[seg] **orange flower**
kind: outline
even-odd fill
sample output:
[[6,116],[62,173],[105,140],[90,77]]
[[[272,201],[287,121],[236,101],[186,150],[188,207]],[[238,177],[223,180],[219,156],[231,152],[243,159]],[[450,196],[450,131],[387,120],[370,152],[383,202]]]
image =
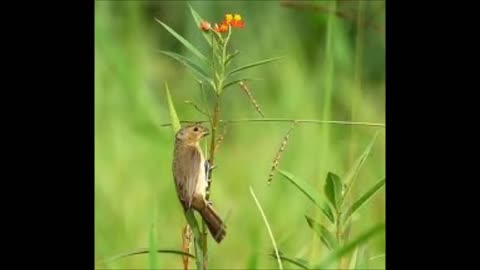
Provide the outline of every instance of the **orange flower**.
[[224,22],[222,22],[219,28],[218,24],[215,24],[214,31],[217,32],[221,33],[229,31],[228,30],[228,24],[227,24]]
[[221,23],[219,27],[218,24],[215,24],[213,30],[218,33],[221,33],[228,32],[229,27],[239,28],[243,28],[244,26],[244,22],[239,14],[225,14],[225,18]]
[[230,24],[233,19],[233,18],[232,14],[227,14],[226,13],[225,18],[226,23]]
[[235,15],[230,14],[226,14],[225,17],[225,22],[229,25],[236,28],[243,28],[244,26],[244,22],[239,14],[233,14]]
[[206,21],[201,21],[200,25],[200,29],[204,31],[208,31],[211,27],[210,23]]

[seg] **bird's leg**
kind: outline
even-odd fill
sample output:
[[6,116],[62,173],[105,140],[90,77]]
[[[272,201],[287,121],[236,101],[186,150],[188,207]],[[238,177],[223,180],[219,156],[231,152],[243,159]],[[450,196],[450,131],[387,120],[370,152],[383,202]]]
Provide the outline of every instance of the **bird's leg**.
[[210,164],[208,160],[205,160],[204,165],[205,173],[207,182],[209,182],[211,169],[210,168]]
[[[206,190],[206,194],[208,198],[209,197],[210,191],[209,186],[210,188],[211,178],[211,173],[214,168],[216,168],[216,166],[211,166],[209,160],[206,160],[204,165],[205,169],[206,178],[208,185]],[[211,206],[213,205],[211,200],[209,198],[207,201],[207,204]]]
[[211,172],[216,168],[215,164],[214,166],[211,166],[209,160],[206,160],[205,163],[205,168],[206,178],[209,183],[211,182]]

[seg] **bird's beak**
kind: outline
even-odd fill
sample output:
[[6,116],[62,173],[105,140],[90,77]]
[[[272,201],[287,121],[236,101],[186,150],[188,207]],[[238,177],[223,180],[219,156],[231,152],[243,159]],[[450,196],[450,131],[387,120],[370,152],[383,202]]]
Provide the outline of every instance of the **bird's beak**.
[[209,135],[209,129],[205,127],[204,128],[202,133],[202,137],[204,137],[208,135]]

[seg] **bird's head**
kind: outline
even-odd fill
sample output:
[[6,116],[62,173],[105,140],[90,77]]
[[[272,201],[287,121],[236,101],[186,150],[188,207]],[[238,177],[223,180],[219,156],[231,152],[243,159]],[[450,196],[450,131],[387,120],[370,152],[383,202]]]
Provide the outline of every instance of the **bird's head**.
[[194,124],[192,125],[186,126],[182,128],[177,132],[176,136],[176,140],[179,141],[190,144],[199,142],[201,139],[209,134],[209,132],[208,128],[203,126],[199,124]]

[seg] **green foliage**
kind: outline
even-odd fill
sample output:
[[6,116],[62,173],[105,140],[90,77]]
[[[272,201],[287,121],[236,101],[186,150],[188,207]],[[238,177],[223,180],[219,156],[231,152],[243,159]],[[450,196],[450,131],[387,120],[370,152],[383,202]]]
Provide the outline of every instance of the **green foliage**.
[[[329,213],[325,208],[321,208],[322,212],[331,222],[335,224],[335,230],[331,231],[319,222],[308,216],[305,216],[309,227],[314,230],[322,242],[328,249],[333,251],[326,261],[321,264],[323,268],[333,260],[339,260],[345,255],[353,249],[362,244],[372,236],[380,231],[383,227],[379,225],[358,238],[346,244],[350,231],[351,224],[349,219],[354,212],[367,203],[370,198],[384,185],[386,179],[383,179],[376,184],[348,208],[341,203],[345,201],[346,192],[343,191],[342,179],[337,175],[328,171],[323,190],[324,194],[334,209],[336,214]],[[290,173],[280,170],[277,171],[287,179],[308,198],[317,206],[321,206],[321,195],[309,184]],[[359,169],[364,162],[372,147],[374,141],[378,134],[378,131],[356,164],[353,171],[357,174]],[[355,268],[357,257],[357,253],[355,253],[351,260],[351,266]],[[351,180],[349,188],[354,183]],[[344,224],[349,224],[344,229]]]
[[176,60],[180,62],[190,69],[203,80],[208,82],[209,83],[213,86],[213,82],[212,81],[207,74],[207,72],[202,68],[196,64],[191,60],[188,58],[178,54],[172,52],[164,51],[160,51],[162,50],[158,51],[158,52],[171,57]]
[[272,58],[256,62],[249,64],[236,68],[229,72],[230,73],[226,76],[228,77],[233,75],[241,71],[245,70],[258,66],[270,63],[281,59],[281,57],[275,57],[277,58]]
[[385,227],[385,224],[380,224],[363,233],[355,239],[348,243],[349,244],[344,245],[337,249],[333,252],[322,262],[317,266],[313,269],[324,269],[328,267],[333,261],[337,260],[342,257],[353,251],[355,248],[364,244],[371,238],[379,233],[384,231]]
[[385,184],[385,178],[378,182],[370,189],[349,208],[343,217],[344,221],[347,221],[351,216],[351,215],[365,204],[366,204],[371,197]]
[[278,261],[278,265],[280,269],[284,269],[283,268],[281,260],[279,253],[273,233],[271,229],[268,221],[263,210],[261,205],[258,200],[252,188],[250,186],[250,192],[259,211],[263,219],[265,226],[266,227],[273,245],[274,251],[276,255],[276,257]]
[[159,23],[169,32],[187,48],[201,60],[205,62],[207,62],[208,61],[206,57],[201,53],[198,50],[195,46],[194,46],[188,41],[172,29],[170,27],[159,20],[158,19],[154,19]]
[[377,131],[372,139],[365,149],[361,156],[358,158],[354,165],[347,174],[345,178],[346,188],[345,195],[347,194],[354,182],[359,172],[367,158],[372,149],[379,132]]
[[[194,10],[190,4],[188,5],[193,18],[195,22],[196,26],[199,26],[202,20],[201,16]],[[211,39],[209,35],[205,32],[202,31],[202,34],[205,39],[210,46],[211,48],[212,44]]]
[[169,112],[170,116],[170,120],[172,125],[172,130],[174,137],[176,134],[180,129],[181,127],[180,121],[178,117],[174,106],[173,103],[168,85],[167,81],[166,83],[165,81],[165,91],[167,99]]
[[[186,255],[197,262],[192,268],[201,269],[201,246],[195,242],[198,256],[177,250],[181,243],[181,229],[189,218],[183,216],[175,194],[171,171],[172,135],[180,126],[179,120],[204,120],[203,116],[182,101],[189,100],[211,112],[218,95],[222,97],[220,120],[257,117],[247,108],[237,84],[243,79],[259,77],[261,81],[250,80],[248,84],[262,108],[273,118],[310,119],[349,121],[384,122],[384,36],[369,28],[363,29],[364,38],[357,38],[357,22],[325,13],[289,8],[271,1],[191,2],[191,6],[181,2],[157,1],[97,1],[95,9],[95,258],[99,269],[141,269],[156,265],[160,269],[177,269],[182,267],[181,256]],[[323,124],[306,124],[298,128],[281,160],[281,166],[291,172],[280,173],[285,180],[270,186],[263,185],[278,140],[286,129],[281,122],[229,123],[217,158],[212,195],[214,206],[222,212],[232,210],[226,239],[219,245],[208,241],[209,269],[260,268],[278,268],[277,255],[267,256],[265,250],[271,250],[272,242],[263,223],[256,215],[247,187],[255,185],[255,193],[261,198],[263,211],[274,231],[278,247],[287,254],[278,253],[285,267],[308,269],[331,256],[330,267],[341,257],[348,260],[344,266],[359,269],[380,269],[384,267],[384,256],[369,261],[369,255],[385,253],[383,229],[361,242],[356,241],[362,234],[384,219],[383,184],[375,183],[384,176],[384,135],[381,131],[375,140],[371,140],[372,130],[378,128]],[[219,40],[218,35],[198,30],[199,21],[208,18],[212,24],[221,21],[224,12],[238,12],[246,20],[246,28],[233,30],[226,45],[226,33]],[[344,187],[341,204],[335,209],[324,192],[328,171],[337,172]],[[240,70],[229,76],[236,68],[273,55],[283,55],[282,61]],[[371,22],[370,16],[376,9],[375,22],[383,16],[382,2],[365,3],[365,21]],[[317,232],[326,230],[339,243],[336,248],[328,249]],[[160,207],[156,222],[156,244],[150,226],[152,204]],[[356,10],[357,2],[336,3],[336,11]],[[351,139],[353,146],[362,147],[374,141],[367,154],[359,152],[348,143]],[[352,249],[341,252],[337,251],[351,243]],[[363,41],[363,50],[357,50],[357,40]],[[313,3],[330,8],[331,3]],[[306,215],[311,218],[311,225],[302,218]],[[199,237],[201,226],[192,232]],[[152,253],[155,246],[158,255],[155,260]],[[172,122],[173,129],[161,125]],[[126,250],[135,250],[116,256],[112,256]],[[202,83],[203,90],[198,91],[198,81]],[[367,241],[376,235],[379,241]],[[215,72],[211,69],[213,61],[216,65]],[[104,257],[116,259],[104,262]]]
[[316,205],[321,208],[322,208],[322,202],[321,195],[307,182],[295,176],[289,172],[282,170],[278,169],[277,171],[282,175],[288,180],[308,198]]
[[[189,210],[184,213],[186,220],[190,226],[194,235],[194,242],[196,257],[197,269],[203,269],[203,265],[202,260],[204,252],[201,245],[201,234],[198,223],[194,215],[193,210]],[[169,89],[167,83],[165,83],[165,88],[170,114],[170,118],[172,125],[172,130],[175,135],[181,127],[175,108],[172,101]]]
[[332,249],[334,249],[337,245],[336,239],[335,238],[330,231],[321,224],[318,222],[307,216],[306,215],[307,222],[310,228],[314,230],[318,235],[327,248]]
[[342,195],[342,185],[341,181],[339,177],[333,173],[329,172],[327,175],[326,182],[324,190],[325,194],[329,201],[335,209],[339,209],[339,203],[341,199]]
[[290,263],[299,267],[307,270],[309,269],[308,264],[308,262],[302,259],[294,258],[290,258],[286,256],[284,256],[281,252],[278,257],[277,257],[276,253],[274,253],[270,255],[275,258],[280,258],[283,261]]

